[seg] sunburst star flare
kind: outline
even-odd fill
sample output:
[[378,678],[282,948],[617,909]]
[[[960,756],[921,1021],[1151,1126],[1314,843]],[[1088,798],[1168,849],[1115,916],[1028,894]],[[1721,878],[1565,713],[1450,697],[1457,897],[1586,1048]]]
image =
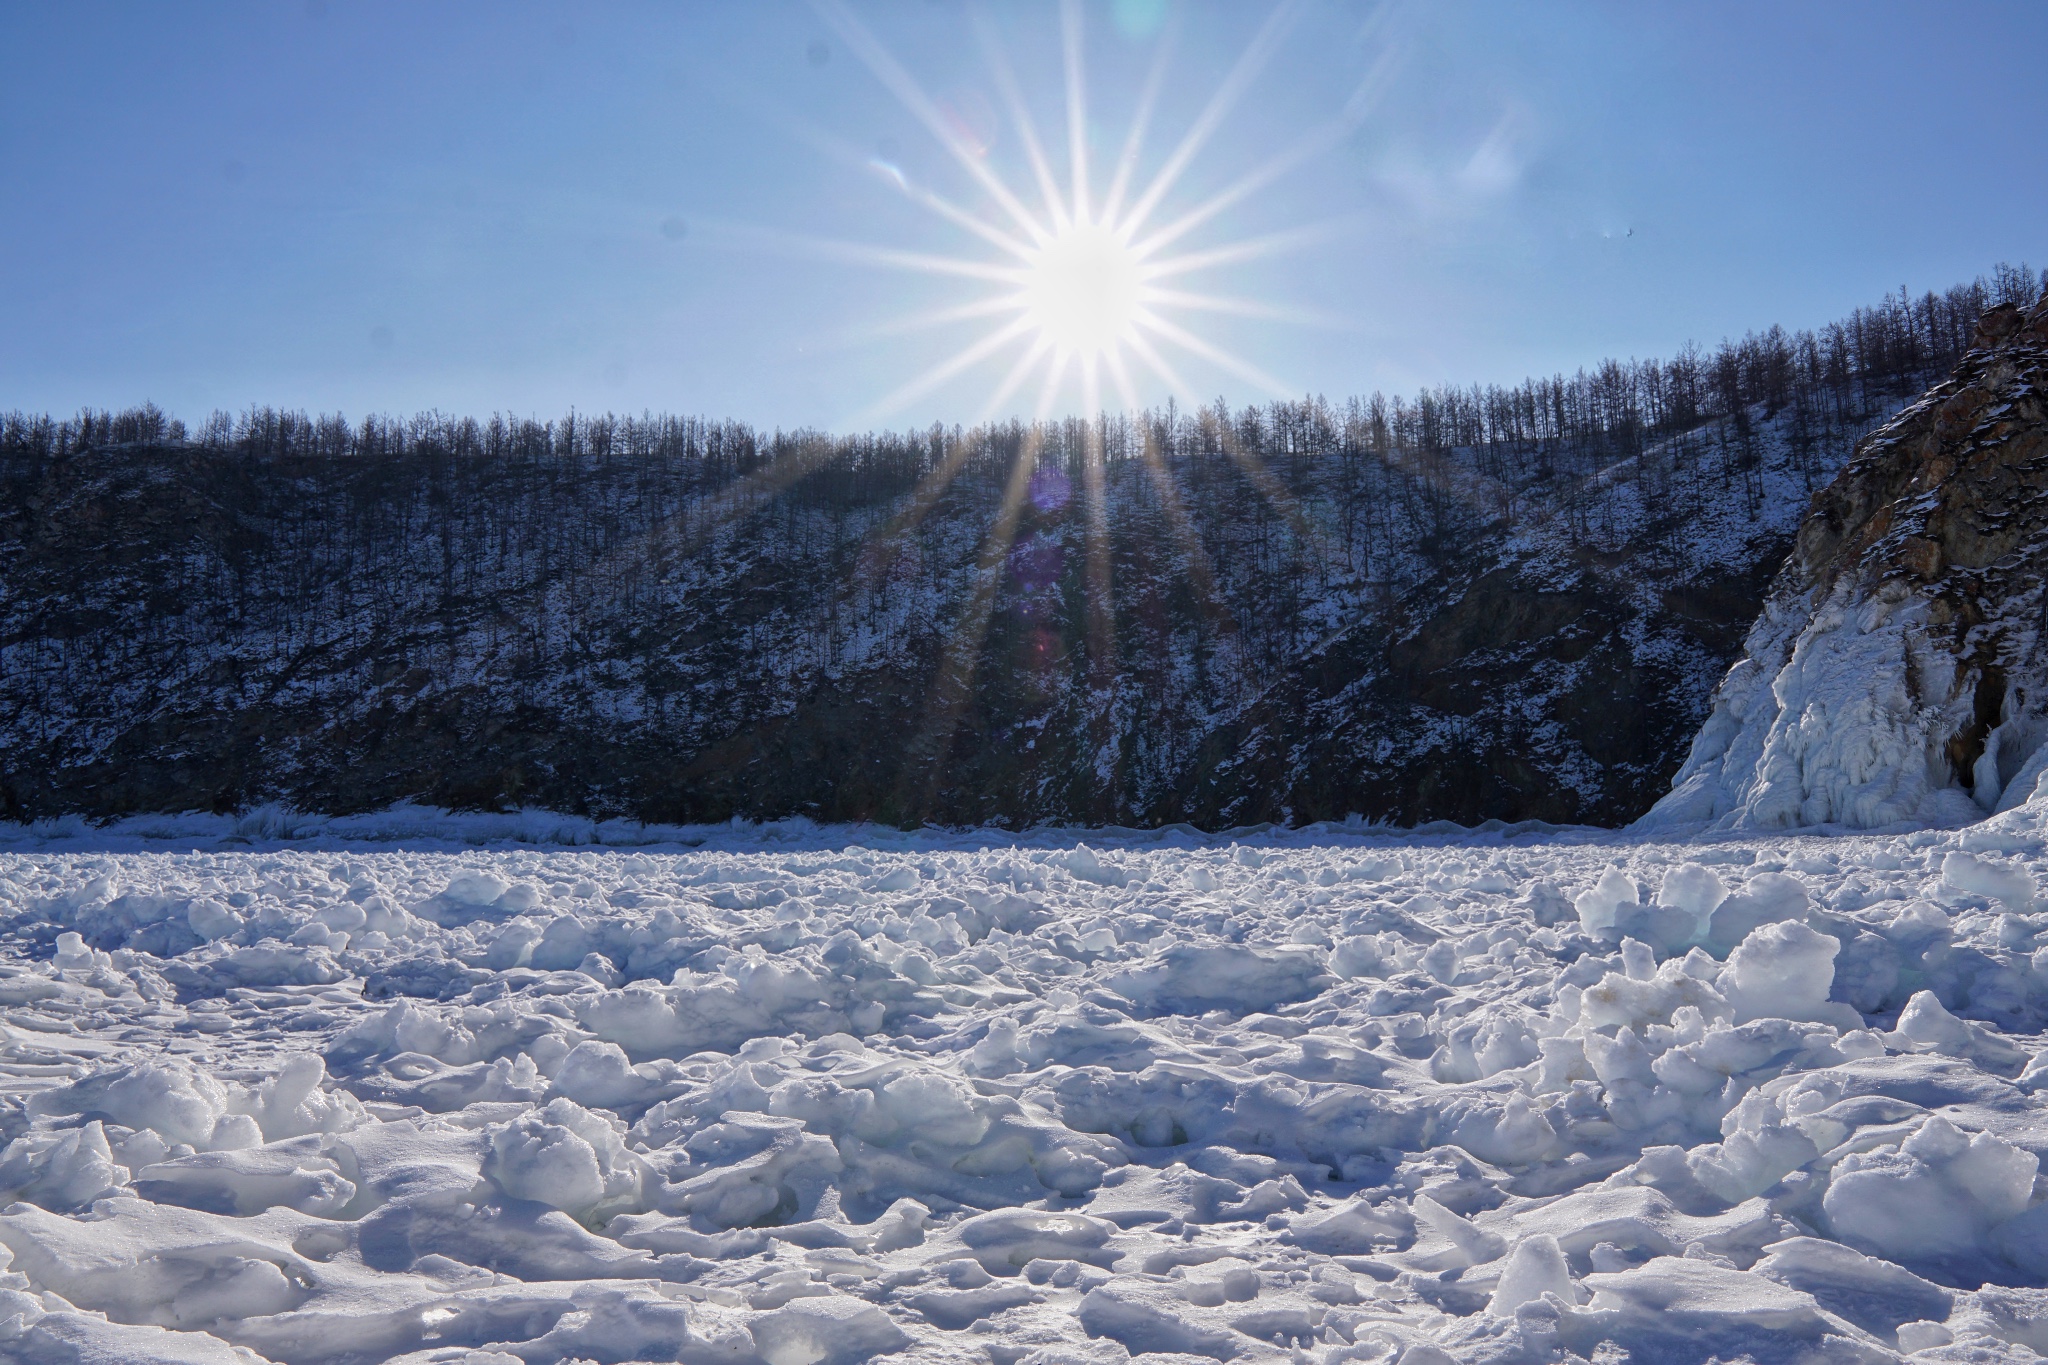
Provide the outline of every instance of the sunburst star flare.
[[[1030,175],[1020,186],[1005,182],[980,147],[963,138],[936,101],[841,0],[816,0],[815,7],[853,53],[926,128],[979,189],[995,220],[917,183],[898,165],[873,162],[884,183],[994,252],[992,260],[819,241],[818,248],[850,261],[995,285],[1000,292],[883,323],[872,333],[902,334],[987,318],[993,325],[852,418],[854,425],[890,419],[962,375],[986,365],[992,376],[991,395],[978,420],[994,418],[1036,374],[1044,376],[1036,413],[1044,417],[1067,393],[1097,411],[1105,374],[1124,406],[1139,407],[1132,362],[1184,402],[1201,401],[1160,348],[1175,350],[1271,396],[1294,396],[1296,388],[1168,314],[1207,313],[1292,322],[1324,322],[1307,311],[1163,283],[1326,241],[1333,226],[1315,225],[1168,252],[1196,224],[1206,224],[1243,195],[1244,178],[1158,229],[1146,226],[1273,54],[1299,8],[1290,2],[1277,8],[1148,181],[1137,177],[1172,42],[1164,38],[1103,194],[1090,182],[1081,15],[1077,3],[1062,4],[1061,52],[1067,127],[1064,186],[1028,109],[991,15],[978,7],[974,17],[993,87],[1010,114]],[[1366,101],[1354,100],[1338,122],[1362,118]],[[1275,159],[1290,168],[1306,159],[1296,148]],[[1312,141],[1327,146],[1330,132],[1322,129]]]

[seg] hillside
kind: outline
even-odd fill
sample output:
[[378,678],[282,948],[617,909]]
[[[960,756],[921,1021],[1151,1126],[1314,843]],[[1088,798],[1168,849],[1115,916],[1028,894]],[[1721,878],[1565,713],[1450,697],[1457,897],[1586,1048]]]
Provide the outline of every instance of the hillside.
[[2001,297],[2033,300],[2032,272],[2006,269],[1995,280],[1864,311],[1819,333],[1767,332],[1720,348],[1508,388],[1084,421],[840,439],[670,418],[348,423],[259,410],[189,432],[151,410],[60,423],[14,415],[0,429],[0,806],[13,818],[286,804],[343,813],[409,800],[471,809],[524,806],[675,822],[801,814],[833,820],[1244,824],[1324,818],[1628,821],[1662,793],[1807,509],[1858,440],[1956,362],[1980,313]]

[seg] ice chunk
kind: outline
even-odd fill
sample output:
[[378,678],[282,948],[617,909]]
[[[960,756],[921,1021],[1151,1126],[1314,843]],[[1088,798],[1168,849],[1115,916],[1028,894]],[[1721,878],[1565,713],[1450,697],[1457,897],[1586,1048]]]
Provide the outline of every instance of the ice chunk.
[[1027,1285],[1015,1283],[992,1283],[981,1287],[929,1291],[912,1296],[907,1300],[909,1305],[939,1327],[958,1330],[1007,1309],[1038,1301],[1043,1296]]
[[1574,904],[1581,926],[1589,935],[1600,937],[1613,928],[1622,907],[1635,905],[1640,900],[1637,885],[1617,866],[1610,866],[1595,885],[1575,898]]
[[766,1365],[848,1365],[909,1346],[910,1338],[877,1308],[858,1299],[837,1295],[801,1298],[753,1319],[747,1326]]
[[215,1132],[227,1114],[229,1093],[216,1079],[181,1062],[152,1060],[106,1068],[80,1080],[37,1093],[30,1102],[31,1113],[54,1115],[95,1114],[127,1127],[152,1129],[169,1142],[205,1149],[214,1145]]
[[1724,957],[1752,931],[1765,924],[1803,917],[1809,906],[1809,896],[1803,881],[1783,873],[1765,872],[1751,878],[1740,890],[1728,895],[1712,913],[1704,942],[1715,956]]
[[103,1196],[114,1193],[125,1181],[126,1173],[117,1164],[101,1123],[95,1120],[61,1133],[30,1133],[16,1139],[0,1154],[0,1189],[14,1190],[19,1196],[48,1209],[66,1211],[85,1208]]
[[1944,857],[1941,870],[1942,880],[1946,885],[1968,893],[1994,898],[2002,902],[2014,913],[2027,914],[2034,909],[2037,888],[2033,877],[2022,868],[1990,861],[1965,852],[1951,852]]
[[1411,1201],[1411,1209],[1418,1224],[1451,1244],[1451,1253],[1438,1253],[1434,1261],[1439,1268],[1448,1269],[1454,1264],[1473,1265],[1497,1259],[1507,1247],[1499,1236],[1480,1227],[1449,1209],[1428,1194],[1419,1194]]
[[1761,1194],[1786,1176],[1820,1157],[1820,1150],[1810,1136],[1798,1126],[1777,1122],[1778,1115],[1760,1091],[1752,1091],[1723,1121],[1724,1141],[1716,1146],[1698,1148],[1688,1155],[1688,1166],[1701,1185],[1732,1205]]
[[600,1040],[584,1040],[573,1047],[559,1065],[554,1077],[554,1091],[582,1105],[616,1110],[641,1108],[677,1093],[682,1087],[681,1081],[665,1077],[653,1065],[634,1066],[618,1044]]
[[1195,1012],[1221,1006],[1248,1014],[1312,996],[1330,979],[1319,968],[1316,954],[1302,948],[1256,949],[1232,945],[1202,946],[1183,944],[1170,947],[1147,966],[1113,979],[1115,987],[1135,1001],[1165,1010]]
[[1522,1305],[1540,1300],[1546,1293],[1557,1295],[1568,1304],[1576,1302],[1575,1287],[1563,1252],[1556,1238],[1548,1234],[1535,1234],[1519,1240],[1509,1253],[1486,1311],[1493,1316],[1510,1316]]
[[1715,965],[1696,950],[1685,958],[1666,960],[1647,980],[1609,971],[1597,983],[1579,994],[1578,1020],[1585,1028],[1596,1029],[1614,1025],[1640,1031],[1653,1024],[1671,1024],[1683,1010],[1691,1010],[1702,1020],[1727,1020],[1731,1009],[1713,981],[1706,979],[1706,971]]
[[1307,1250],[1328,1255],[1359,1255],[1412,1243],[1415,1233],[1415,1219],[1397,1203],[1376,1203],[1362,1196],[1340,1206],[1323,1217],[1295,1222],[1286,1237]]
[[[510,1343],[518,1353],[502,1356],[508,1362],[592,1361],[603,1365],[630,1362],[688,1359],[705,1352],[704,1344],[690,1332],[690,1310],[685,1303],[622,1290],[588,1286],[575,1292],[572,1311],[561,1315],[548,1331],[529,1341]],[[453,1358],[462,1365],[497,1365],[486,1352],[474,1351]]]
[[1556,1148],[1558,1134],[1545,1113],[1525,1094],[1518,1092],[1511,1094],[1500,1108],[1480,1107],[1469,1112],[1452,1127],[1447,1139],[1485,1161],[1514,1166],[1542,1161]]
[[1838,1164],[1822,1204],[1836,1234],[1852,1245],[1904,1263],[1979,1255],[1990,1229],[2026,1210],[2038,1166],[2038,1157],[1987,1132],[1967,1136],[1937,1114],[1926,1118],[1909,1138],[1897,1146],[1847,1155]]
[[1210,1326],[1190,1317],[1185,1302],[1166,1286],[1118,1278],[1088,1291],[1075,1311],[1080,1323],[1090,1336],[1111,1338],[1133,1354],[1168,1353],[1228,1360],[1240,1354],[1242,1338],[1219,1326]]
[[1661,1256],[1629,1271],[1590,1274],[1584,1284],[1593,1292],[1588,1310],[1654,1315],[1675,1331],[1714,1332],[1739,1324],[1768,1331],[1818,1337],[1831,1328],[1812,1296],[1756,1274],[1719,1266],[1703,1259]]
[[360,1101],[346,1091],[325,1089],[326,1069],[322,1057],[309,1053],[293,1053],[284,1058],[275,1076],[251,1093],[230,1097],[229,1109],[254,1117],[264,1140],[273,1141],[315,1133],[344,1132],[366,1121],[367,1115]]
[[0,1348],[10,1359],[25,1362],[77,1362],[81,1365],[255,1365],[262,1358],[209,1334],[113,1321],[97,1314],[46,1308],[42,1302],[17,1291],[0,1291]]
[[135,1174],[135,1192],[152,1201],[244,1217],[278,1205],[318,1216],[336,1215],[355,1195],[357,1186],[342,1176],[337,1162],[324,1154],[318,1138],[302,1138],[234,1151],[195,1154],[144,1167]]
[[1686,912],[1696,923],[1695,940],[1706,938],[1715,911],[1728,896],[1728,890],[1715,873],[1695,862],[1685,862],[1666,873],[1658,894],[1658,904]]
[[[807,1131],[801,1120],[763,1114],[726,1112],[719,1121],[699,1129],[683,1146],[696,1165],[685,1179],[660,1191],[657,1199],[664,1211],[686,1213],[717,1229],[787,1221],[800,1212],[801,1200],[794,1186],[844,1169],[836,1147],[829,1139]],[[635,1133],[661,1129],[666,1120],[659,1108],[642,1121]]]
[[488,907],[493,905],[512,888],[509,882],[489,872],[466,872],[451,879],[442,892],[443,898],[459,905],[471,907]]
[[[1603,1243],[1645,1256],[1677,1256],[1694,1243],[1746,1266],[1755,1260],[1763,1245],[1780,1240],[1786,1225],[1774,1217],[1763,1199],[1753,1199],[1713,1217],[1688,1215],[1660,1190],[1627,1181],[1625,1175],[1612,1183],[1568,1194],[1551,1203],[1515,1214],[1510,1221],[1518,1239],[1541,1232],[1554,1236],[1574,1266],[1591,1268],[1590,1252]],[[1664,1148],[1682,1159],[1684,1153]]]
[[1955,1337],[1948,1327],[1941,1322],[1933,1320],[1916,1320],[1900,1324],[1896,1332],[1896,1339],[1899,1350],[1908,1354],[1915,1354],[1951,1344]]
[[970,1249],[983,1268],[998,1274],[1013,1273],[1034,1259],[1077,1261],[1101,1265],[1112,1264],[1117,1257],[1103,1248],[1116,1230],[1115,1225],[1085,1215],[1042,1213],[1020,1210],[977,1215],[963,1222],[956,1230],[962,1244]]
[[1954,1306],[1954,1293],[1890,1262],[1864,1255],[1837,1242],[1802,1235],[1769,1245],[1764,1259],[1755,1266],[1756,1273],[1812,1295],[1821,1306],[1880,1336],[1898,1331],[1902,1349],[1907,1349],[1905,1326],[1915,1319],[1947,1320]]
[[1901,1051],[1936,1052],[1959,1056],[1968,1054],[1972,1041],[1972,1034],[1967,1023],[1951,1014],[1932,991],[1922,990],[1915,993],[1901,1012],[1895,1029],[1886,1040]]
[[644,1172],[640,1160],[627,1151],[613,1122],[561,1097],[541,1109],[491,1130],[491,1155],[483,1170],[510,1196],[540,1202],[576,1216],[585,1217],[634,1204],[640,1196]]
[[211,898],[199,898],[191,902],[187,908],[187,922],[193,933],[203,940],[210,941],[230,937],[244,926],[242,918],[226,906]]
[[1794,920],[1763,925],[1749,934],[1731,954],[1717,984],[1734,1009],[1736,1022],[1770,1018],[1831,1023],[1843,1028],[1860,1028],[1862,1020],[1851,1007],[1828,1001],[1840,941]]

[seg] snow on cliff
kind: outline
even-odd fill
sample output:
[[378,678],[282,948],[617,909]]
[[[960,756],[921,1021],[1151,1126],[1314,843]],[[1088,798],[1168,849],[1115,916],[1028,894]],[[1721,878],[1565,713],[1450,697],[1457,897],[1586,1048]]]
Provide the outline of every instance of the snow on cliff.
[[2026,313],[2007,305],[1985,314],[1974,349],[1953,376],[1867,439],[1843,474],[1817,497],[1792,556],[1669,793],[1640,822],[1641,828],[1763,829],[1826,825],[1874,828],[1905,822],[1955,826],[2018,805],[2033,793],[2048,735],[2048,663],[2041,651],[2048,524],[2048,302]]

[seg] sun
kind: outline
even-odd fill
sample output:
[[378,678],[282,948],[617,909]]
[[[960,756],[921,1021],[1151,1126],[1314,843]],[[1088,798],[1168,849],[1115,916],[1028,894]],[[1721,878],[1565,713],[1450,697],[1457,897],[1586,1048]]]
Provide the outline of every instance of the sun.
[[[1275,51],[1301,6],[1282,0],[1184,135],[1145,180],[1137,174],[1171,44],[1162,44],[1105,190],[1091,171],[1079,0],[1062,3],[1067,146],[1062,176],[1042,143],[989,16],[975,12],[993,89],[1005,102],[1030,175],[1020,184],[1009,183],[990,166],[986,138],[971,138],[839,0],[812,0],[853,52],[946,149],[979,190],[982,204],[966,207],[919,183],[891,162],[860,157],[898,191],[994,250],[993,257],[933,254],[806,238],[812,247],[839,258],[993,285],[995,293],[872,328],[877,336],[992,319],[995,326],[854,417],[855,424],[899,416],[915,401],[975,367],[1003,365],[977,422],[995,419],[1025,384],[1038,380],[1037,417],[1045,418],[1076,381],[1083,410],[1099,411],[1106,381],[1128,412],[1141,407],[1133,373],[1141,371],[1186,401],[1197,397],[1177,367],[1177,351],[1279,398],[1299,391],[1172,319],[1173,313],[1207,313],[1329,325],[1328,319],[1258,301],[1178,287],[1182,279],[1329,238],[1332,225],[1320,224],[1189,250],[1180,244],[1312,157],[1339,145],[1362,121],[1381,78],[1377,67],[1333,122],[1191,207],[1161,221],[1172,190]],[[828,133],[813,139],[826,148],[840,147]]]
[[1032,252],[1025,266],[1023,310],[1039,339],[1057,352],[1099,358],[1116,351],[1134,337],[1143,301],[1143,274],[1140,256],[1114,230],[1099,225],[1070,225]]

